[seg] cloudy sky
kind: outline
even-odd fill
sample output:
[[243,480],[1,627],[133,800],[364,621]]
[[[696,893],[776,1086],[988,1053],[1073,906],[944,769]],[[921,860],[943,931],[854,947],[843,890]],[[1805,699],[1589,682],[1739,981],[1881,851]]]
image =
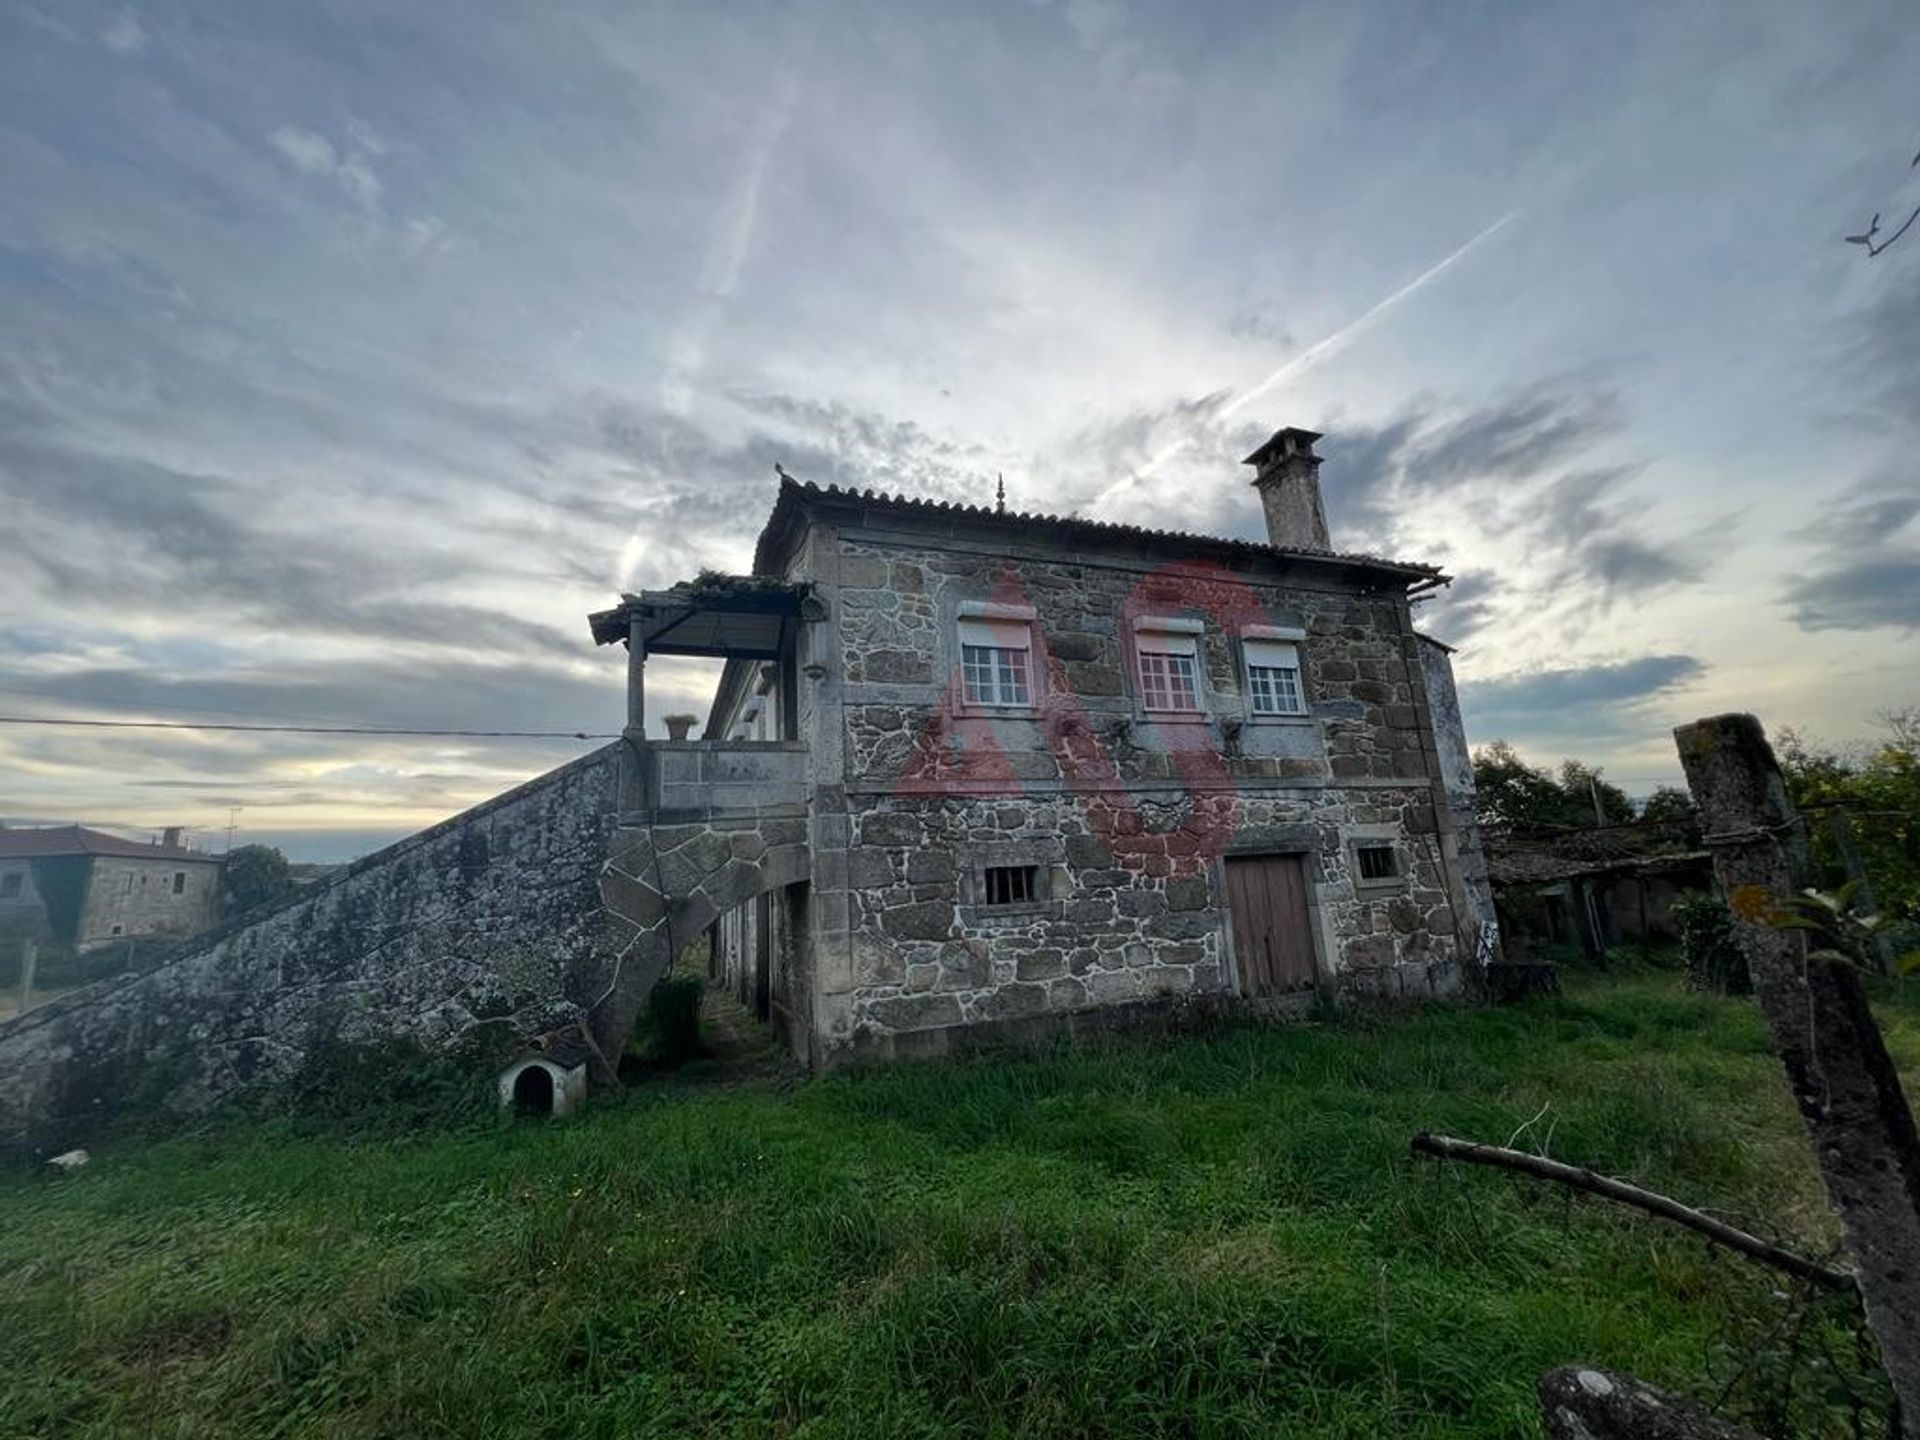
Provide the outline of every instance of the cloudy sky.
[[[1841,240],[1880,209],[1895,223],[1920,203],[1920,24],[1908,3],[1223,5],[1117,0],[939,3],[167,4],[0,0],[0,709],[6,715],[609,732],[621,719],[621,661],[590,646],[583,615],[628,588],[746,564],[781,462],[802,478],[983,501],[1003,470],[1013,505],[1252,537],[1260,522],[1238,458],[1281,423],[1321,429],[1337,543],[1446,564],[1458,578],[1427,623],[1454,643],[1474,739],[1508,738],[1541,762],[1580,754],[1639,794],[1673,775],[1671,724],[1733,707],[1842,741],[1871,733],[1877,710],[1920,700],[1920,231],[1872,261]],[[0,727],[0,817],[224,830],[334,859],[418,827],[577,753],[583,744]],[[709,677],[691,665],[658,678],[659,709],[701,707]]]

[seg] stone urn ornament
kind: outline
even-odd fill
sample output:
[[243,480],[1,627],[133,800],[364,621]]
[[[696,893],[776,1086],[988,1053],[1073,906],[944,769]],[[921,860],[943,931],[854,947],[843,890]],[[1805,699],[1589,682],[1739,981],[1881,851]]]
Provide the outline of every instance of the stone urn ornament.
[[697,716],[690,714],[674,714],[663,717],[669,740],[673,742],[684,742],[688,740],[691,729],[697,721]]

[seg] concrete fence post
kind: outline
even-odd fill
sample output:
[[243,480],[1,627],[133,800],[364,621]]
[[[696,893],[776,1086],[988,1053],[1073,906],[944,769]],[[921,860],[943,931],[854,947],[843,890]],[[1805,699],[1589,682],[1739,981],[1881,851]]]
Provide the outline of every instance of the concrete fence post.
[[1904,1437],[1920,1440],[1920,1135],[1854,965],[1811,957],[1803,931],[1779,928],[1768,920],[1809,881],[1810,868],[1805,834],[1758,719],[1738,713],[1699,720],[1674,732],[1689,787],[1700,811],[1718,882],[1733,911],[1759,1000],[1852,1257],[1868,1318],[1899,1403]]
[[19,1012],[23,1014],[33,1007],[33,989],[36,976],[37,956],[37,942],[31,937],[22,939]]

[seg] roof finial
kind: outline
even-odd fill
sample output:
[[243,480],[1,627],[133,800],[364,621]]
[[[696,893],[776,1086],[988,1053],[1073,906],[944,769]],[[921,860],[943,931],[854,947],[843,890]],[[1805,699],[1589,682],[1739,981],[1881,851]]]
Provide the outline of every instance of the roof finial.
[[1006,509],[1005,500],[1006,493],[1003,473],[997,473],[998,483],[996,513],[1004,514]]
[[783,465],[779,460],[774,463],[774,468],[778,477],[783,481],[793,482],[793,478],[784,470]]

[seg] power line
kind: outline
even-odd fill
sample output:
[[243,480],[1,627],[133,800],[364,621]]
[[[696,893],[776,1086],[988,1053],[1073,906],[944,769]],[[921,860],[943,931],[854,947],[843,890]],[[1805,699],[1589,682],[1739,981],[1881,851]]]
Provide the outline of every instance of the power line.
[[11,716],[0,715],[0,724],[31,726],[55,726],[118,729],[224,731],[340,735],[435,737],[454,738],[509,738],[589,740],[622,738],[616,733],[493,730],[458,730],[337,726],[333,727],[196,722],[152,722]]

